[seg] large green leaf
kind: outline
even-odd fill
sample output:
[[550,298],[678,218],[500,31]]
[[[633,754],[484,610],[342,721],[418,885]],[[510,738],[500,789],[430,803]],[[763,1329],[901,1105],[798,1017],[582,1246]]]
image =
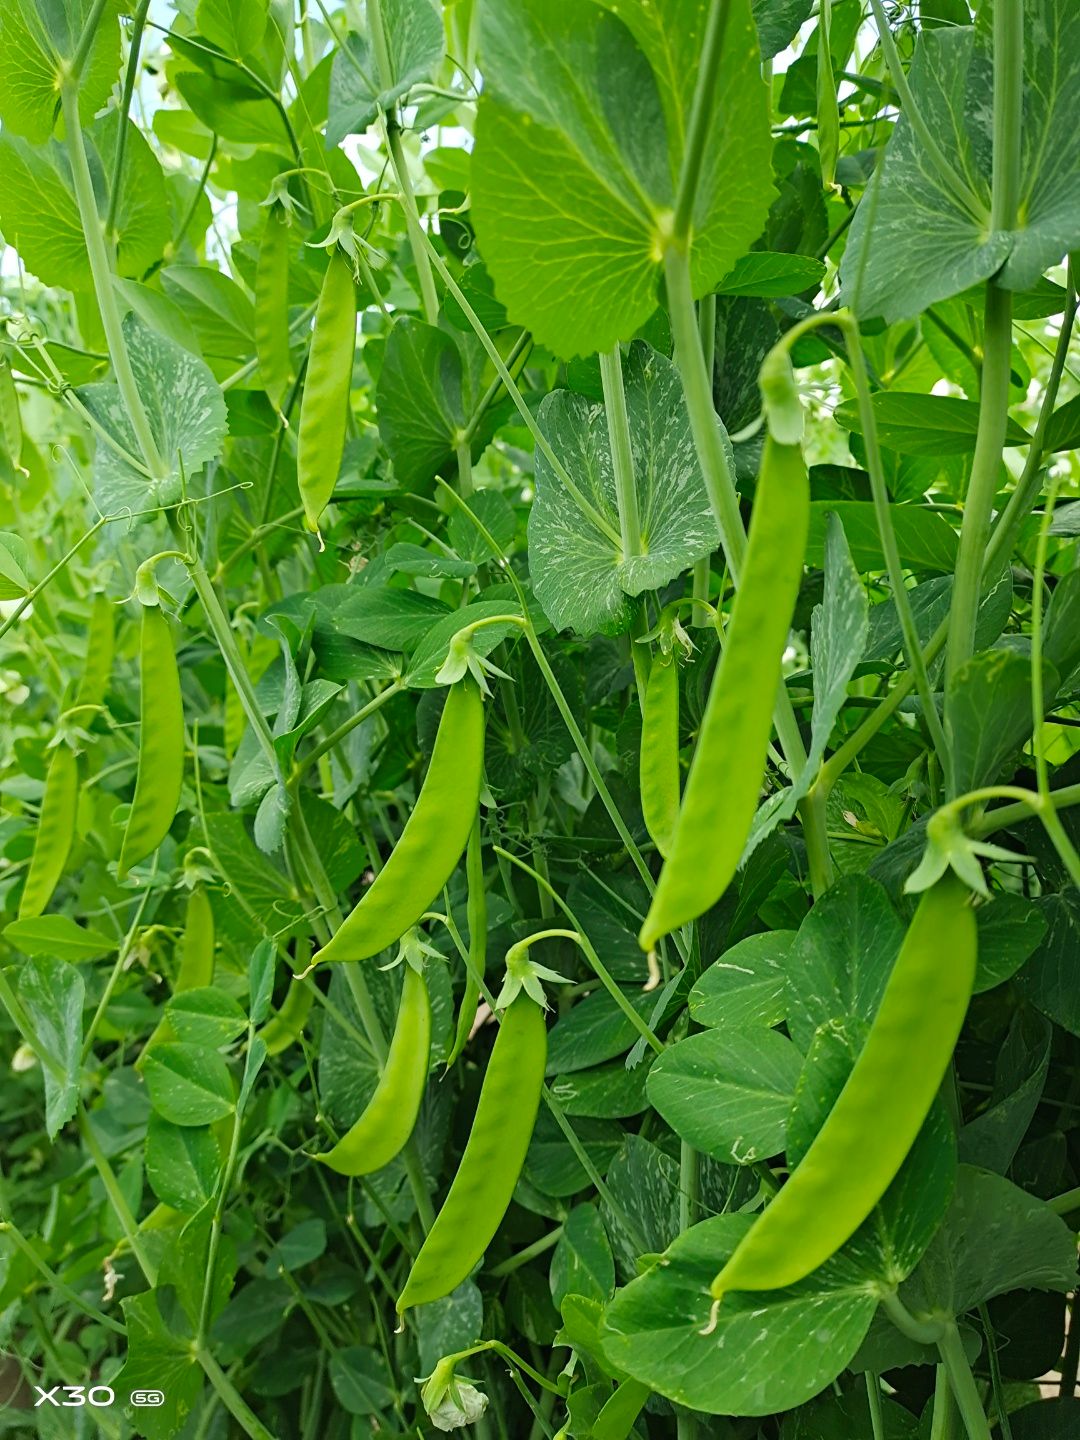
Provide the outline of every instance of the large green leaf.
[[[477,366],[468,364],[465,339],[406,315],[395,323],[388,339],[377,389],[379,431],[393,462],[395,476],[405,488],[425,484],[453,460],[459,436],[463,434],[477,400]],[[472,437],[472,446],[478,451],[478,437]]]
[[429,77],[443,56],[443,29],[441,19],[431,0],[383,0],[380,7],[386,39],[390,81],[384,87],[373,48],[366,38],[351,33],[335,56],[330,84],[329,113],[326,129],[327,146],[339,144],[348,134],[366,131],[380,110],[386,111],[417,82]]
[[[86,22],[94,7],[94,0],[68,0],[62,5],[49,0],[6,0],[0,8],[0,118],[5,129],[40,145],[52,135],[59,111],[59,84],[65,68],[74,56]],[[119,0],[106,0],[78,85],[79,115],[86,125],[107,101],[120,64]]]
[[888,144],[878,193],[856,212],[843,264],[845,299],[863,315],[881,315],[889,321],[908,317],[993,275],[1007,288],[1024,290],[1080,241],[1080,148],[1074,143],[1080,120],[1080,8],[1071,0],[1024,0],[1025,77],[1019,227],[1011,231],[993,231],[988,224],[992,146],[992,64],[986,30],[960,26],[922,32],[909,76],[913,97],[928,127],[974,195],[976,208],[959,200],[903,115]]
[[580,492],[609,524],[606,531],[581,509],[541,453],[536,460],[537,495],[529,517],[530,573],[537,598],[556,628],[570,627],[583,634],[626,629],[633,610],[628,598],[668,583],[719,545],[719,536],[697,460],[681,385],[673,364],[642,341],[636,341],[623,362],[624,380],[643,554],[624,559],[617,539],[619,525],[612,457],[604,407],[572,391],[555,391],[543,400],[538,416],[541,428]]
[[[972,453],[975,448],[980,408],[978,402],[952,396],[942,396],[896,391],[880,391],[873,396],[872,402],[880,444],[901,454],[935,456]],[[857,401],[851,400],[840,405],[833,414],[836,421],[844,427],[861,433],[863,429]],[[1025,445],[1031,438],[1021,426],[1009,418],[1006,435],[1006,445]]]
[[[608,349],[619,339],[629,339],[654,310],[708,10],[679,0],[614,0],[608,5],[581,4],[579,0],[490,0],[483,8],[481,44],[486,86],[479,107],[473,167],[472,212],[484,256],[511,320],[530,328],[541,342],[563,357]],[[695,294],[705,293],[747,251],[762,229],[771,192],[768,111],[749,0],[732,0],[694,209],[691,263]]]
[[692,1016],[699,1025],[731,1026],[777,1025],[787,1017],[788,999],[787,961],[796,932],[788,930],[776,930],[769,933],[746,936],[704,971],[690,992],[688,1004]]
[[[999,781],[1005,766],[1032,731],[1031,686],[1031,658],[1012,649],[997,649],[979,653],[959,669],[953,681],[946,716],[946,732],[953,768],[952,781],[958,794]],[[1044,661],[1044,682],[1047,694],[1052,696],[1057,686],[1057,675],[1053,666]]]
[[19,1000],[32,1025],[42,1064],[45,1092],[45,1122],[47,1135],[52,1140],[74,1113],[79,1098],[80,1056],[82,1041],[82,1016],[85,988],[82,975],[78,969],[58,958],[39,956],[26,962],[20,969],[18,979]]
[[[885,570],[885,565],[874,507],[870,501],[815,501],[811,503],[810,529],[807,550],[807,562],[820,567],[824,562],[825,538],[829,516],[836,515],[841,523],[855,564],[861,569]],[[942,514],[913,505],[891,505],[890,512],[902,563],[913,568],[947,572],[953,569],[958,542],[956,532]]]

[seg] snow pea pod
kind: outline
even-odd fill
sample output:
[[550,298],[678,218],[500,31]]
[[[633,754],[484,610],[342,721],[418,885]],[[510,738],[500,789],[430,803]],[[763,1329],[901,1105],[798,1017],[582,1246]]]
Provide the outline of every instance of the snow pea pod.
[[663,857],[669,856],[678,818],[680,792],[678,742],[679,716],[679,691],[678,668],[674,654],[659,650],[653,659],[643,699],[639,770],[643,815],[648,832]]
[[784,1287],[802,1279],[834,1254],[864,1222],[896,1176],[928,1114],[946,1072],[965,1017],[974,981],[977,949],[976,924],[966,888],[950,875],[924,893],[906,934],[861,1053],[832,1110],[798,1167],[737,1247],[712,1284],[711,1291],[717,1301],[729,1290],[760,1290]]
[[770,435],[765,444],[743,570],[721,659],[717,666],[670,849],[639,938],[642,948],[650,951],[661,937],[698,917],[719,900],[736,872],[755,813],[764,772],[782,661],[801,578],[809,521],[809,489],[806,467],[799,446],[778,444]]
[[191,892],[187,906],[180,967],[173,989],[173,995],[188,990],[210,986],[213,982],[215,951],[215,932],[213,912],[207,892],[201,886]]
[[308,529],[317,532],[320,518],[331,496],[339,475],[346,436],[356,334],[356,294],[351,261],[337,245],[332,251],[320,294],[300,413],[297,460],[299,489]]
[[280,412],[291,377],[288,308],[289,246],[290,221],[285,205],[271,204],[259,248],[255,281],[254,337],[260,377],[265,391],[275,408]]
[[356,1176],[373,1173],[391,1162],[408,1142],[416,1123],[427,1082],[430,1056],[431,1008],[427,985],[422,973],[406,962],[396,1023],[386,1062],[374,1093],[361,1115],[331,1150],[313,1156],[341,1175]]
[[457,1172],[444,1203],[413,1264],[397,1305],[398,1312],[445,1297],[470,1274],[494,1237],[510,1203],[526,1157],[540,1101],[547,1053],[547,1033],[543,1010],[523,992],[506,1010],[491,1053],[469,1139]]
[[18,910],[18,919],[33,918],[43,913],[63,873],[73,842],[78,798],[78,770],[76,754],[65,744],[61,744],[54,750],[48,769],[33,854]]
[[176,814],[181,795],[184,759],[184,720],[179,674],[168,619],[157,604],[143,607],[140,659],[140,739],[137,781],[118,860],[118,879],[123,879],[131,867],[151,854],[165,838]]
[[19,400],[10,364],[6,359],[0,359],[0,436],[12,465],[17,470],[21,468],[20,463],[23,436]]
[[76,704],[80,706],[99,706],[103,703],[108,686],[114,656],[115,638],[114,606],[103,594],[95,597],[91,611],[84,667],[76,697]]
[[281,1053],[297,1040],[302,1032],[314,1001],[312,984],[294,978],[277,1013],[270,1018],[259,1033],[269,1055],[273,1056]]
[[484,744],[484,708],[480,689],[470,675],[451,685],[440,721],[428,772],[414,807],[387,863],[329,942],[315,955],[315,963],[364,960],[393,944],[428,910],[451,876],[468,841],[479,802]]
[[469,937],[469,964],[467,968],[466,986],[458,1013],[454,1041],[446,1062],[448,1068],[454,1064],[468,1040],[478,1009],[480,993],[480,979],[485,973],[487,944],[487,903],[484,882],[480,816],[477,810],[466,853],[466,874],[468,887],[467,914]]

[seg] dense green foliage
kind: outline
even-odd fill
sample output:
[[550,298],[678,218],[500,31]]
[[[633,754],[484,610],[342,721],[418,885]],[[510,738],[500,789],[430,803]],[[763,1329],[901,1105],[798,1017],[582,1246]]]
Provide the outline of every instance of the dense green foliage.
[[1080,1432],[1075,1231],[1080,1214],[1080,741],[1080,357],[1071,251],[1080,251],[1080,5],[1064,0],[257,0],[4,0],[0,7],[0,785],[0,1433],[22,1436],[325,1440],[470,1429],[482,1440],[1063,1440]]

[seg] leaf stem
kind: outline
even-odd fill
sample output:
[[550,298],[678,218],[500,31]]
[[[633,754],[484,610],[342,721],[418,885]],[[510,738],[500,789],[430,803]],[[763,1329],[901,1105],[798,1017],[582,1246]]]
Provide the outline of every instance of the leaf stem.
[[118,112],[118,127],[108,206],[104,227],[106,244],[116,247],[116,221],[122,182],[128,130],[127,125],[139,63],[142,37],[151,0],[141,0],[133,19],[128,58]]
[[963,1346],[955,1320],[950,1320],[945,1325],[937,1344],[961,1417],[970,1440],[991,1440],[989,1424]]
[[681,164],[672,229],[675,242],[685,249],[690,237],[693,213],[705,153],[729,10],[728,0],[711,0],[703,41],[687,129],[686,141]]

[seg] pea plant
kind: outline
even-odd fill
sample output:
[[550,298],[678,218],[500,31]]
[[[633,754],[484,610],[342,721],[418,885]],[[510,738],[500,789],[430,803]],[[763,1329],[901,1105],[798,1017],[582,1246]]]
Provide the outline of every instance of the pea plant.
[[0,1029],[0,1433],[54,1440],[348,1440],[465,1430],[489,1440],[1065,1440],[1080,1433],[1077,1227],[1080,1222],[1080,346],[1074,345],[1080,241],[1080,5],[1065,0],[6,0],[0,8]]

